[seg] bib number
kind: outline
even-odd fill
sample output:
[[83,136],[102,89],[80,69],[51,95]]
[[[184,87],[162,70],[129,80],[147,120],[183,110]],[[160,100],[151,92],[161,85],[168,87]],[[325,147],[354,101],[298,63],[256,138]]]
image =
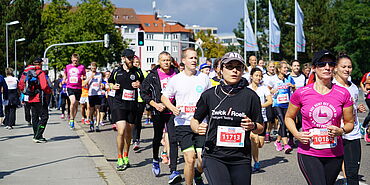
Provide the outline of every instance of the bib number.
[[78,77],[70,77],[69,80],[69,82],[74,84],[78,83]]
[[195,113],[196,107],[197,106],[181,106],[180,109],[181,112],[186,113]]
[[93,82],[92,84],[92,88],[96,90],[98,90],[100,86],[98,82]]
[[245,132],[243,128],[241,127],[232,127],[222,126],[218,126],[217,131],[217,140],[216,144],[217,146],[232,147],[244,147]]
[[289,102],[289,98],[288,94],[279,94],[277,97],[277,103],[280,104],[288,103]]
[[116,92],[116,90],[111,90],[108,92],[108,96],[114,97]]
[[136,91],[132,90],[123,89],[122,98],[123,100],[130,101],[134,101],[135,99],[135,92]]
[[337,137],[329,137],[328,133],[328,129],[324,128],[319,128],[321,129],[315,128],[314,129],[310,129],[311,135],[312,133],[312,138],[310,142],[310,147],[317,149],[322,149],[335,148],[337,145]]
[[24,101],[27,102],[29,101],[29,96],[28,95],[24,95]]

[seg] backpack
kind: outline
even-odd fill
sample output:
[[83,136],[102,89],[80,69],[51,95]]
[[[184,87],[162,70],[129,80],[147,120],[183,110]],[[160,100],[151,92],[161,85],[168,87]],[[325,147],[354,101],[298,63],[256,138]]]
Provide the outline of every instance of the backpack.
[[39,92],[40,94],[40,83],[38,77],[41,73],[37,74],[36,71],[37,70],[32,69],[28,71],[23,73],[24,76],[25,74],[24,84],[25,82],[25,87],[23,91],[23,94],[30,96],[36,96]]

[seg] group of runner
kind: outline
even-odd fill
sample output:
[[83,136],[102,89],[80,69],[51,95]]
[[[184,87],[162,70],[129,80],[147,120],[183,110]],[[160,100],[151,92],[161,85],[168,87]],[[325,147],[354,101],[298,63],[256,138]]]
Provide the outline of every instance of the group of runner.
[[[74,128],[78,102],[82,105],[88,100],[88,112],[81,122],[90,124],[90,131],[98,131],[103,118],[109,107],[111,114],[111,121],[117,131],[117,170],[122,171],[130,167],[129,156],[130,144],[134,144],[133,150],[139,149],[141,126],[141,120],[146,104],[149,105],[153,127],[152,172],[157,177],[161,174],[160,160],[169,165],[170,171],[169,184],[178,183],[182,178],[177,169],[178,146],[183,153],[185,162],[184,173],[186,184],[203,184],[201,173],[205,172],[209,184],[250,184],[252,172],[261,170],[258,153],[265,143],[272,141],[272,130],[278,130],[274,143],[276,150],[290,154],[298,141],[298,158],[299,164],[308,184],[334,184],[344,161],[344,171],[349,183],[358,182],[358,171],[361,157],[360,134],[361,126],[365,127],[370,120],[369,115],[363,124],[359,124],[357,112],[366,112],[364,104],[357,105],[359,91],[349,79],[352,71],[352,64],[349,56],[341,55],[337,58],[328,51],[315,52],[310,73],[303,73],[300,69],[301,63],[296,60],[292,61],[290,71],[287,62],[269,62],[265,69],[258,65],[256,56],[249,57],[249,67],[238,53],[230,52],[215,60],[213,65],[205,63],[198,69],[197,51],[189,47],[182,52],[181,62],[185,69],[180,70],[173,65],[173,59],[169,53],[164,51],[158,55],[158,64],[148,74],[140,69],[140,60],[131,49],[126,49],[122,52],[121,61],[112,72],[98,73],[96,63],[92,62],[88,70],[78,62],[79,57],[76,53],[71,56],[72,63],[66,66],[60,85],[70,103],[69,126]],[[363,91],[369,91],[370,78],[368,73],[364,81]],[[308,74],[314,75],[315,82],[308,85]],[[160,156],[159,149],[163,138],[164,151]],[[251,169],[253,157],[254,164]]]

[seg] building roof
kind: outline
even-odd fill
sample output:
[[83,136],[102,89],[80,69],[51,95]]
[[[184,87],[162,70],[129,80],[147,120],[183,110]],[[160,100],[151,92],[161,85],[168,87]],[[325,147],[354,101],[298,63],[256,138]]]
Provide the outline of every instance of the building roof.
[[[163,31],[163,19],[159,18],[156,21],[154,15],[137,15],[140,20],[144,31],[148,33],[149,32],[153,32],[162,33]],[[179,23],[169,24],[165,22],[164,31],[164,32],[168,33],[181,32],[191,33],[189,29],[185,29],[184,25],[183,25]]]
[[116,8],[114,13],[113,20],[114,24],[136,24],[140,25],[141,23],[134,9],[132,8]]

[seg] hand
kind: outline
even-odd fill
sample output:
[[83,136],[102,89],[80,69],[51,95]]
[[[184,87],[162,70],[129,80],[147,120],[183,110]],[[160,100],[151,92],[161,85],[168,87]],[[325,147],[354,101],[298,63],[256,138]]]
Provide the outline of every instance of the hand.
[[289,83],[285,84],[291,87],[295,86],[291,83]]
[[132,82],[132,87],[135,88],[139,88],[140,86],[140,82],[138,80],[134,82]]
[[208,124],[206,123],[203,123],[199,124],[199,125],[196,131],[199,135],[205,135],[207,131]]
[[166,107],[161,103],[156,103],[156,105],[154,107],[157,111],[162,112],[164,111]]
[[359,112],[362,113],[366,112],[366,106],[365,108],[364,104],[359,104],[358,109]]
[[178,116],[180,113],[181,112],[179,108],[175,107],[171,109],[170,109],[172,113],[176,116]]
[[327,127],[328,131],[329,138],[330,137],[340,136],[344,134],[344,130],[343,129],[333,125],[331,125]]
[[115,90],[119,90],[120,88],[120,84],[116,84],[114,85],[113,85],[112,89]]
[[255,129],[255,125],[256,126],[252,120],[250,118],[246,117],[243,119],[242,118],[241,126],[245,131],[249,131]]
[[272,89],[270,90],[271,94],[274,94],[278,92],[278,89]]
[[309,143],[311,138],[312,138],[312,136],[310,132],[299,132],[295,135],[293,136],[298,139],[302,144],[307,144]]

